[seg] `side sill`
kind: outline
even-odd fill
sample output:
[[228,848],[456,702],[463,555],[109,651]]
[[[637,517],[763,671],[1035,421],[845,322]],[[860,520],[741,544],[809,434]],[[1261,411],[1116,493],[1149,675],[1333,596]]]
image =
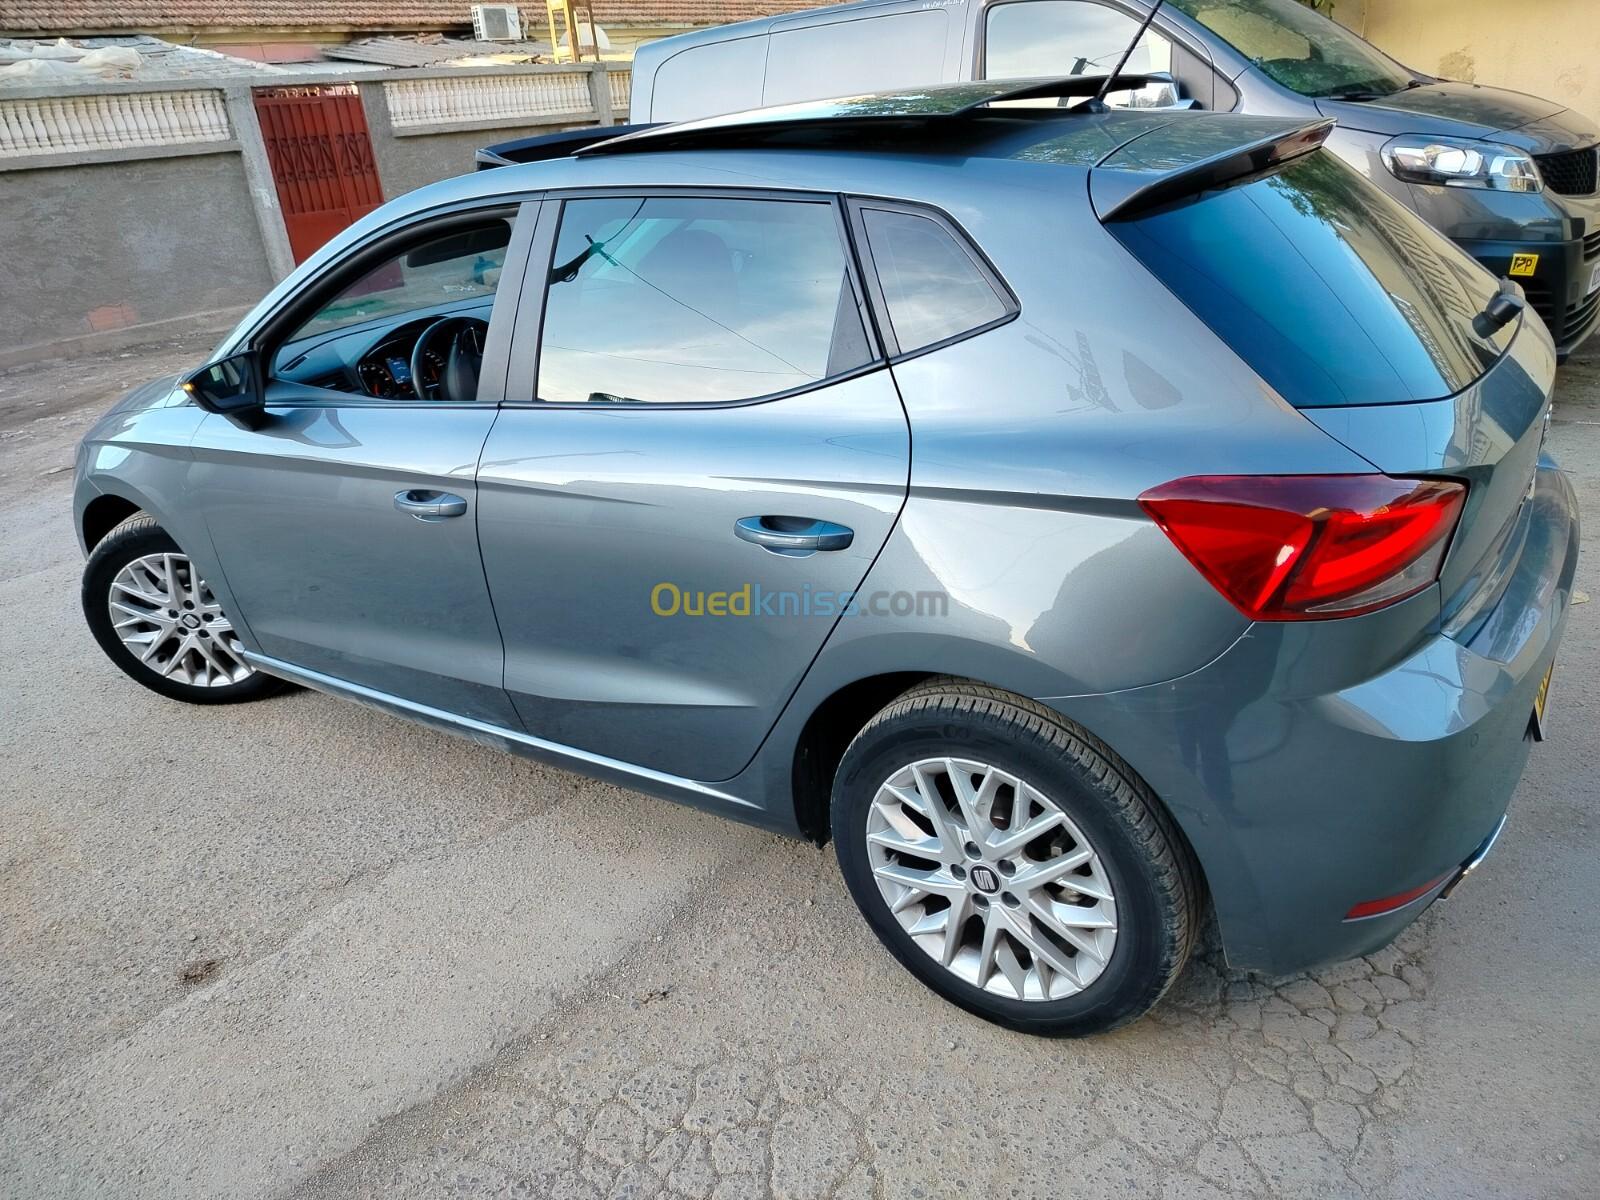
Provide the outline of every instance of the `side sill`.
[[638,766],[448,712],[246,650],[241,656],[260,670],[293,683],[358,703],[472,740],[489,747],[690,806],[717,812],[745,822],[771,827],[771,817],[760,804],[699,782]]

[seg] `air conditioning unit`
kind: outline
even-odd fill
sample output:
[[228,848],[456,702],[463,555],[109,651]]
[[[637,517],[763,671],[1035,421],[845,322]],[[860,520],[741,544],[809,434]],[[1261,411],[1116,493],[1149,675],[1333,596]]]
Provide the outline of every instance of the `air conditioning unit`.
[[482,41],[520,41],[522,37],[520,14],[517,7],[510,5],[472,5],[471,10],[475,39]]

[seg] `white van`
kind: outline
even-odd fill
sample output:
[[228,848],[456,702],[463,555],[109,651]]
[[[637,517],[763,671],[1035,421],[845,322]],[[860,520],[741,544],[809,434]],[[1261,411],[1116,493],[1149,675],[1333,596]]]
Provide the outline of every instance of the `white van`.
[[[1138,26],[1135,14],[1112,5],[1035,0],[860,0],[854,3],[797,12],[688,33],[640,46],[632,63],[631,124],[686,120],[776,104],[977,78],[1014,78],[1105,73],[1113,69]],[[1147,34],[1124,70],[1130,73],[1173,73],[1182,96],[1203,108],[1232,108],[1237,97],[1216,98],[1217,77],[1201,37],[1177,37],[1155,31]],[[1171,89],[1147,90],[1134,102],[1149,105],[1175,99]]]

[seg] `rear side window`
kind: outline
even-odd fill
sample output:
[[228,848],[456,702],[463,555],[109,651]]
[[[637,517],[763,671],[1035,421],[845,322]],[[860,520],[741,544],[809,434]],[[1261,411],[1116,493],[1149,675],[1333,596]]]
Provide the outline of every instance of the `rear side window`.
[[1009,299],[1001,296],[976,258],[941,221],[915,212],[861,206],[858,210],[885,310],[900,354],[908,354],[982,328],[1007,316],[1011,310]]
[[1473,332],[1472,321],[1496,291],[1496,280],[1448,240],[1325,150],[1296,160],[1276,174],[1105,226],[1289,403],[1305,407],[1411,402],[1447,397],[1474,383],[1511,343],[1515,322],[1486,339]]
[[754,399],[806,387],[860,368],[872,360],[833,204],[824,202],[700,198],[620,197],[569,201],[564,205],[550,275],[538,366],[538,399],[567,403],[712,403]]

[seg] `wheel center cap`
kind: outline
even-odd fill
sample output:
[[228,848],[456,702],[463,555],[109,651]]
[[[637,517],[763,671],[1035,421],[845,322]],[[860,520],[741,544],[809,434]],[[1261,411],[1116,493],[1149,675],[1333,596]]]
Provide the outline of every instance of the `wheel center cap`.
[[201,622],[201,618],[192,613],[187,613],[180,619],[183,625],[191,630],[200,628]]
[[972,868],[970,872],[970,878],[975,888],[985,894],[993,894],[999,890],[1000,882],[996,873],[987,866],[979,865]]

